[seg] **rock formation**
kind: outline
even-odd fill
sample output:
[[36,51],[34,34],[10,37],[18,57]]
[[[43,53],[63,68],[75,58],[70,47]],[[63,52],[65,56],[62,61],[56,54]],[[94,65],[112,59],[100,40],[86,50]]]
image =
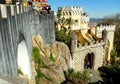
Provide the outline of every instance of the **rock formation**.
[[[32,40],[33,47],[35,47],[39,48],[40,53],[43,61],[45,65],[46,64],[49,68],[50,69],[41,68],[42,73],[44,73],[47,77],[52,79],[52,81],[50,81],[44,78],[41,78],[39,82],[41,83],[39,84],[59,84],[63,81],[65,80],[64,74],[64,70],[65,72],[69,67],[70,69],[70,52],[68,47],[64,43],[58,42],[53,43],[49,45],[45,45],[43,39],[42,40],[41,36],[34,36],[33,35]],[[55,60],[55,62],[50,61],[50,59],[49,58],[51,53],[52,53]],[[33,74],[36,75],[35,67],[35,63],[33,62],[32,61],[33,69]]]

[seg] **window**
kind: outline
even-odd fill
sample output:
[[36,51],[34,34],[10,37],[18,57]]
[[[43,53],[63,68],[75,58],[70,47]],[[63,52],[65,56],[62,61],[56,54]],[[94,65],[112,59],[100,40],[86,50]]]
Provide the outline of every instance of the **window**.
[[75,21],[74,25],[77,26],[78,26],[78,20],[75,20]]

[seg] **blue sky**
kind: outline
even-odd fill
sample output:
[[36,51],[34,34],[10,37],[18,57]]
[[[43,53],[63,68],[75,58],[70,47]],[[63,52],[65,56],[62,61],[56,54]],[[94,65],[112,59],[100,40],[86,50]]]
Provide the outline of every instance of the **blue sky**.
[[111,15],[118,13],[120,13],[120,0],[47,0],[48,2],[51,6],[52,10],[57,11],[57,8],[63,6],[81,6],[83,8],[83,12],[87,12],[90,17],[93,18],[103,18],[104,16]]

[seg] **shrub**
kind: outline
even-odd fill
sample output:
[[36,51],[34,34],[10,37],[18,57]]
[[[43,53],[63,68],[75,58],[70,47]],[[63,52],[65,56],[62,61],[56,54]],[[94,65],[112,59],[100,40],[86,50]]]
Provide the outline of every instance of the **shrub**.
[[70,69],[65,73],[66,81],[65,83],[63,83],[61,84],[66,84],[67,81],[68,81],[74,84],[87,84],[89,80],[88,73],[87,75],[87,71],[82,72],[84,73],[76,72],[72,69]]

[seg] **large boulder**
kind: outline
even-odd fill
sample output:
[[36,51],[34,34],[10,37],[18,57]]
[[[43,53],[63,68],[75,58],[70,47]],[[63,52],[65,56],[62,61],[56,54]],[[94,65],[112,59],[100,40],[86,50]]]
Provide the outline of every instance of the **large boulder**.
[[[46,74],[44,75],[47,76],[47,77],[52,79],[52,81],[50,81],[44,78],[40,79],[40,84],[48,84],[52,83],[55,84],[59,84],[65,80],[64,73],[65,70],[66,72],[69,67],[70,69],[70,55],[71,57],[70,52],[68,46],[65,44],[60,42],[56,42],[48,45],[45,45],[43,39],[39,36],[34,36],[33,35],[32,40],[33,47],[38,47],[40,51],[40,54],[44,63],[45,64],[50,68],[48,69],[43,68],[39,69],[43,72],[42,73]],[[53,63],[49,58],[51,56],[51,52],[55,60]],[[36,71],[34,69],[33,71],[34,75],[36,75]],[[34,67],[35,65],[33,61],[33,63],[33,67],[36,68]]]

